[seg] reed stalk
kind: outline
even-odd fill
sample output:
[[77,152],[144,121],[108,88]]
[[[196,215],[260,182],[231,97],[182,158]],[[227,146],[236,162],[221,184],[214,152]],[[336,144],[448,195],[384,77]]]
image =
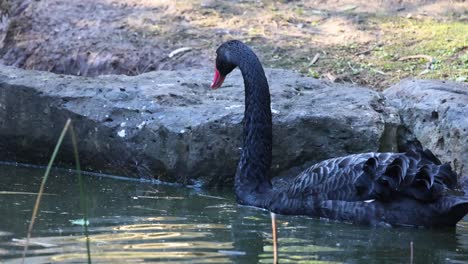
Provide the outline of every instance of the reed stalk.
[[83,212],[84,217],[84,229],[86,240],[87,255],[87,259],[88,263],[91,263],[90,245],[89,239],[88,228],[88,219],[87,215],[88,210],[86,201],[85,197],[84,184],[82,179],[81,170],[79,159],[77,143],[76,136],[73,127],[71,123],[71,119],[68,119],[66,122],[57,142],[44,174],[36,200],[27,233],[27,236],[22,256],[22,263],[24,264],[30,240],[36,217],[37,217],[42,196],[43,196],[45,185],[49,176],[51,169],[62,143],[67,131],[69,131],[72,140],[75,162],[78,179],[80,194],[80,205]]

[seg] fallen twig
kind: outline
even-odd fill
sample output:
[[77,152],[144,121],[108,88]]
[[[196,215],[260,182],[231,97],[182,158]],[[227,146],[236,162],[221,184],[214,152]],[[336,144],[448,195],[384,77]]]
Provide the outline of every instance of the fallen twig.
[[326,77],[333,83],[334,82],[337,80],[337,77],[330,73],[326,73],[325,76]]
[[353,72],[357,70],[352,66],[350,62],[348,61],[347,63],[349,67]]
[[168,54],[168,57],[171,58],[177,55],[178,54],[190,51],[191,50],[193,49],[190,47],[183,47],[172,51]]
[[371,72],[372,71],[379,74],[384,75],[386,75],[386,73],[380,70],[375,69],[371,68]]
[[356,5],[350,5],[348,6],[347,6],[340,11],[343,12],[349,12],[354,10],[358,8],[360,6]]
[[356,56],[365,55],[373,51],[377,48],[383,46],[383,44],[381,43],[377,43],[376,45],[370,48],[363,51],[358,52],[354,54]]
[[399,59],[397,60],[400,61],[415,59],[425,59],[430,62],[434,61],[434,58],[433,57],[428,55],[420,54],[421,55],[417,55],[402,57]]
[[371,52],[375,49],[375,47],[371,47],[373,48],[370,48],[366,50],[359,52],[358,52],[353,55],[358,56],[367,54]]
[[321,54],[317,53],[316,54],[311,61],[310,60],[309,66],[311,66],[317,62],[320,57],[320,55]]

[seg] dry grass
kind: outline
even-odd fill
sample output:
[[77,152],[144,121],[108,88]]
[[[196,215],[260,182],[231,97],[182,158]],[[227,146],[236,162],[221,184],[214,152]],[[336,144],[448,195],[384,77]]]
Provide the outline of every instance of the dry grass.
[[[135,75],[148,71],[164,69],[174,70],[197,67],[212,67],[216,47],[225,40],[239,39],[253,46],[266,66],[293,69],[314,77],[362,84],[380,89],[408,76],[466,81],[467,48],[466,40],[468,4],[463,1],[366,1],[360,0],[322,1],[277,1],[269,0],[247,1],[183,0],[175,1],[97,0],[85,0],[78,3],[62,0],[46,0],[38,2],[34,1],[18,19],[1,54],[5,63],[25,68],[88,76],[112,73]],[[431,56],[434,60],[429,64],[423,61],[413,60],[398,61],[399,57],[420,54]],[[189,46],[192,50],[169,57],[170,51]]]

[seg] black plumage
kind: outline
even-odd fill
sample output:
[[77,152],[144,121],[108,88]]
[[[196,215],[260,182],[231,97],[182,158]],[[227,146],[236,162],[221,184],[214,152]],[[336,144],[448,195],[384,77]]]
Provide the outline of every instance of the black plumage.
[[242,152],[235,176],[235,191],[238,203],[264,208],[276,213],[328,218],[343,221],[373,225],[385,224],[436,227],[453,226],[468,213],[468,198],[460,194],[455,190],[457,186],[457,175],[452,170],[449,164],[443,164],[428,150],[424,150],[416,141],[408,145],[403,153],[362,153],[327,160],[317,163],[293,178],[270,181],[270,170],[272,155],[272,120],[269,87],[262,65],[252,50],[240,41],[233,40],[223,44],[217,49],[216,68],[217,73],[212,88],[220,87],[225,76],[236,67],[240,68],[244,81],[245,93],[244,140]]

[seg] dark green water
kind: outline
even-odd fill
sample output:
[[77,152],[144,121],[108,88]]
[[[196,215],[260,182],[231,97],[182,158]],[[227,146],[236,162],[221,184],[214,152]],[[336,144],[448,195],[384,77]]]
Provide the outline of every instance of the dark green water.
[[[138,263],[142,262],[179,263],[272,263],[271,219],[267,211],[236,205],[231,189],[225,190],[223,194],[178,186],[158,185],[121,180],[105,177],[85,176],[89,202],[91,251],[93,263]],[[455,231],[435,231],[407,228],[374,228],[337,223],[303,217],[277,216],[279,238],[279,263],[410,263],[410,241],[414,244],[414,263],[468,263],[468,222],[461,222]],[[63,171],[55,171],[48,181],[31,242],[26,263],[86,263],[86,250],[82,227],[72,221],[82,219],[79,204],[79,193],[76,176]],[[37,193],[43,170],[0,165],[0,263],[20,263],[24,240],[36,196],[31,193]]]

